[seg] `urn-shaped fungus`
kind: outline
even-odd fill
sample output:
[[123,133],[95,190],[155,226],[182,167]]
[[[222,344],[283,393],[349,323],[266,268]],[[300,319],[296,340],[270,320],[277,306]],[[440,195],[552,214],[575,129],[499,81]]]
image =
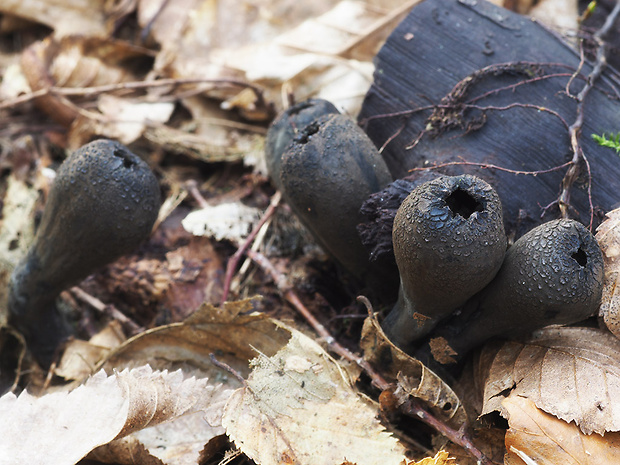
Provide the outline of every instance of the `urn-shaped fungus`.
[[406,351],[417,341],[424,336],[441,320],[447,317],[492,280],[500,268],[506,249],[506,238],[503,224],[501,203],[497,194],[490,185],[478,178],[467,175],[453,177],[442,176],[416,187],[404,201],[397,212],[393,227],[393,240],[394,252],[400,275],[400,285],[398,301],[383,323],[384,330],[392,342]]
[[281,190],[280,173],[282,157],[288,146],[301,131],[320,116],[327,114],[339,114],[338,110],[331,102],[321,99],[315,98],[296,103],[281,113],[273,122],[270,126],[267,135],[265,144],[265,154],[267,167],[271,180],[276,187]]
[[146,163],[120,143],[109,140],[97,140],[80,148],[64,161],[59,170],[49,195],[36,237],[27,254],[17,266],[11,276],[8,302],[10,322],[23,333],[33,354],[44,364],[48,364],[56,347],[69,333],[68,327],[55,306],[55,301],[61,291],[78,283],[98,268],[133,250],[148,237],[158,213],[160,198],[158,182]]
[[352,119],[340,114],[328,114],[319,117],[298,133],[282,158],[280,178],[283,196],[294,212],[311,232],[321,246],[341,263],[347,270],[360,279],[366,279],[372,271],[368,261],[368,254],[360,240],[355,227],[363,220],[359,210],[362,203],[370,194],[379,190],[392,180],[384,162],[374,145]]
[[494,280],[477,296],[468,303],[461,314],[455,316],[433,334],[431,339],[440,337],[455,353],[454,360],[458,360],[471,349],[494,337],[509,337],[514,338],[525,336],[535,330],[549,325],[571,324],[584,320],[597,312],[601,299],[603,279],[603,260],[601,251],[594,237],[582,224],[573,220],[561,219],[548,222],[535,228],[517,240],[507,253],[501,268]]

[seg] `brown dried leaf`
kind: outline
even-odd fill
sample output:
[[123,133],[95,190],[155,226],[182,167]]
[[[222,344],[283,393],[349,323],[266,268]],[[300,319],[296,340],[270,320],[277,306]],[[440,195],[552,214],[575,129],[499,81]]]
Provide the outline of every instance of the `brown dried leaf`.
[[[473,443],[483,455],[489,459],[491,464],[501,464],[505,454],[505,438],[506,430],[498,428],[489,428],[483,425],[482,427],[474,429],[470,436]],[[443,448],[450,453],[450,456],[455,458],[456,462],[454,465],[480,465],[479,460],[460,446],[448,441]],[[437,441],[446,441],[444,437]]]
[[503,400],[503,407],[507,413],[510,427],[506,435],[505,442],[507,452],[504,459],[505,465],[614,465],[620,463],[620,433],[608,433],[603,437],[596,434],[586,435],[573,423],[567,423],[538,409],[532,400],[514,394]]
[[568,422],[574,421],[585,434],[620,431],[620,406],[616,400],[620,397],[620,341],[607,332],[592,328],[563,327],[542,329],[528,343],[506,342],[493,357],[484,356],[480,359],[492,360],[484,389],[482,415],[498,410],[506,417],[507,413],[502,406],[502,400],[510,393],[531,399],[537,407]]
[[106,12],[104,8],[107,2],[106,0],[74,0],[61,2],[48,0],[4,0],[0,5],[0,11],[46,25],[53,29],[57,37],[78,34],[93,36],[106,36],[111,32],[114,25],[106,22]]
[[603,294],[599,314],[603,319],[607,327],[616,337],[620,337],[620,236],[620,209],[616,209],[606,214],[608,218],[598,227],[597,231],[596,238],[603,253],[605,274]]
[[249,374],[248,363],[256,354],[255,349],[272,356],[287,343],[290,336],[289,332],[281,329],[277,322],[258,312],[253,312],[253,299],[225,303],[222,309],[206,303],[183,322],[150,329],[131,338],[112,352],[101,367],[109,370],[146,363],[161,368],[168,368],[174,364],[182,364],[200,368],[205,373],[214,373],[210,377],[217,376],[237,387],[232,377],[223,375],[222,371],[214,368],[209,355],[216,354],[218,360],[227,364],[242,374]]
[[[50,38],[34,43],[23,51],[21,59],[21,67],[32,91],[40,91],[51,87],[80,88],[104,85],[111,85],[139,79],[130,64],[150,53],[146,50],[118,40],[77,36],[70,36],[57,40]],[[69,126],[79,114],[84,118],[98,120],[105,117],[98,113],[92,113],[81,110],[66,96],[49,94],[38,98],[36,102],[39,108],[61,124]],[[73,131],[79,132],[80,128],[73,127]]]
[[457,429],[467,422],[467,416],[461,401],[448,384],[417,360],[408,355],[391,343],[384,333],[374,314],[366,319],[363,327],[360,345],[364,352],[364,358],[371,364],[379,369],[386,379],[391,381],[398,380],[399,387],[404,390],[406,394],[422,400],[430,406],[435,414],[444,419],[452,426]]
[[238,390],[228,401],[222,421],[228,434],[242,451],[256,462],[265,465],[286,463],[323,464],[355,463],[359,465],[382,464],[400,464],[404,459],[404,448],[376,421],[377,409],[361,398],[343,374],[340,367],[315,341],[292,329],[292,336],[287,346],[271,357],[261,354],[252,363],[254,368],[244,388]]
[[[102,366],[110,372],[125,366],[133,366],[147,362],[160,368],[181,367],[186,376],[192,373],[215,380],[227,389],[217,399],[218,407],[222,407],[232,389],[237,388],[240,384],[237,379],[213,364],[209,355],[215,354],[217,359],[234,368],[238,373],[247,374],[249,361],[256,353],[253,346],[268,353],[274,353],[286,344],[290,336],[289,332],[281,328],[279,324],[263,315],[252,311],[253,301],[247,300],[226,303],[222,309],[206,304],[183,322],[160,327],[142,333],[127,341],[112,352]],[[122,458],[141,454],[142,447],[152,456],[167,464],[178,464],[195,463],[205,444],[205,430],[222,433],[220,426],[222,409],[207,411],[194,416],[186,415],[173,422],[133,434],[131,439],[126,439],[120,444],[114,442],[91,457],[105,458],[114,457],[114,461],[121,463],[135,463]]]
[[83,379],[92,373],[94,368],[108,355],[111,350],[121,344],[125,339],[121,325],[117,320],[113,320],[98,333],[96,334],[88,341],[77,339],[73,339],[68,342],[65,348],[58,366],[54,371],[56,375],[62,377],[66,380],[79,380]]
[[[221,258],[211,241],[207,238],[187,236],[183,235],[183,245],[179,247],[169,239],[164,243],[168,250],[164,258],[148,258],[138,259],[134,256],[123,257],[108,267],[98,280],[111,294],[121,298],[127,307],[131,307],[135,310],[134,317],[141,325],[152,326],[151,321],[161,315],[154,317],[153,313],[154,309],[160,309],[167,321],[174,322],[183,321],[206,302],[219,302],[221,298],[221,291],[223,275],[223,266]],[[162,237],[166,237],[166,233],[162,231]]]
[[[102,371],[94,375],[83,385],[70,392],[56,392],[36,398],[25,392],[17,396],[10,393],[0,398],[0,427],[4,432],[0,440],[0,458],[11,458],[12,463],[16,463],[72,465],[96,447],[145,428],[196,412],[203,416],[213,409],[221,409],[221,398],[212,406],[212,401],[222,394],[223,388],[209,385],[207,379],[185,378],[181,370],[174,372],[154,372],[148,365],[108,376]],[[220,427],[202,438],[202,446],[212,437],[222,432]]]

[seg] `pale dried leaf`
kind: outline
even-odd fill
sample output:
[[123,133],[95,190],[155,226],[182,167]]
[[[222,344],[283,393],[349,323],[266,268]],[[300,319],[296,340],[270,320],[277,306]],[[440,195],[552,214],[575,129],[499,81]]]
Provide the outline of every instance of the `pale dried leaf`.
[[573,421],[587,434],[620,431],[620,404],[616,401],[620,396],[620,340],[602,330],[591,328],[564,327],[541,329],[528,343],[506,342],[493,357],[484,389],[482,415],[496,410],[507,416],[500,402],[510,393],[531,399],[537,407],[568,422]]
[[15,98],[22,94],[30,93],[30,87],[18,63],[12,63],[5,68],[0,85],[0,100],[10,99]]
[[502,404],[508,415],[509,429],[506,435],[505,442],[507,451],[504,461],[505,465],[614,465],[620,463],[620,433],[607,433],[604,437],[596,434],[586,435],[573,423],[567,423],[537,408],[532,400],[514,394],[503,400]]
[[2,214],[2,222],[0,226],[0,262],[10,267],[15,266],[27,251],[34,237],[34,218],[35,208],[39,195],[36,187],[30,185],[11,174],[7,180],[6,194],[3,201]]
[[422,400],[428,404],[436,415],[444,419],[453,427],[459,429],[467,420],[467,415],[461,401],[448,384],[426,367],[418,360],[413,358],[398,348],[388,339],[374,315],[366,319],[363,327],[360,345],[364,352],[364,358],[379,370],[388,381],[398,380],[399,386],[406,394]]
[[375,464],[400,464],[404,459],[404,448],[377,422],[377,409],[361,399],[343,375],[339,367],[315,341],[292,329],[292,336],[287,346],[270,358],[262,354],[253,361],[254,369],[248,379],[245,387],[238,390],[227,403],[223,420],[227,433],[239,448],[257,463],[264,465],[285,463],[311,464],[338,464],[346,461],[360,465]]
[[104,8],[107,0],[72,0],[68,1],[36,0],[3,0],[0,4],[0,11],[46,25],[53,29],[57,37],[78,34],[88,36],[106,36],[111,32],[113,25],[106,23],[106,16]]
[[140,463],[147,463],[156,458],[156,463],[173,464],[198,464],[198,459],[207,439],[222,433],[221,420],[223,406],[230,394],[239,384],[235,378],[214,366],[210,359],[210,353],[216,353],[219,360],[246,372],[249,358],[254,354],[248,343],[254,343],[271,352],[270,344],[279,344],[278,349],[288,339],[283,331],[277,331],[276,325],[264,316],[255,314],[238,316],[252,308],[252,301],[229,302],[222,308],[205,305],[183,322],[157,328],[141,333],[114,350],[103,366],[109,370],[123,366],[131,366],[148,361],[160,367],[181,366],[186,375],[194,373],[201,377],[207,376],[228,388],[212,398],[209,410],[182,417],[158,426],[142,430],[120,441],[115,441],[96,450],[90,458],[127,464]]
[[98,448],[88,456],[93,459],[104,459],[109,462],[131,465],[138,463],[161,463],[167,465],[194,465],[198,463],[201,452],[208,441],[224,433],[224,429],[221,425],[221,417],[224,406],[233,391],[229,389],[217,388],[212,394],[208,391],[203,394],[210,400],[207,408],[184,414],[163,423],[136,431],[130,435],[113,441]]
[[249,4],[243,0],[229,0],[225,2],[215,2],[211,0],[178,0],[172,3],[155,0],[140,0],[138,8],[138,21],[143,28],[148,26],[153,39],[161,45],[162,49],[157,59],[156,68],[177,75],[187,76],[222,77],[231,73],[209,58],[211,53],[216,47],[226,50],[233,50],[247,44],[260,43],[273,39],[276,35],[297,25],[305,19],[321,14],[329,9],[333,2],[329,0],[318,0],[311,2],[301,2],[294,0]]
[[153,372],[150,367],[144,366],[108,376],[102,371],[93,376],[83,385],[70,392],[56,392],[36,398],[25,392],[18,397],[10,393],[0,398],[0,427],[4,432],[0,440],[0,457],[10,457],[13,463],[45,464],[52,463],[58,465],[75,463],[93,449],[114,439],[192,412],[208,410],[213,396],[220,388],[209,385],[206,379],[185,378],[181,372]]
[[603,319],[606,325],[611,332],[618,337],[620,337],[620,227],[620,208],[607,213],[607,219],[598,227],[597,231],[596,238],[603,253],[605,274],[603,292],[599,314]]
[[148,125],[167,122],[174,109],[174,104],[169,102],[133,102],[125,99],[105,94],[99,97],[98,105],[102,115],[102,119],[96,122],[92,130],[92,134],[114,139],[124,144],[129,144],[140,138]]
[[543,0],[538,2],[529,12],[529,16],[551,28],[564,33],[573,33],[579,29],[579,21],[578,0]]
[[[111,85],[129,81],[135,81],[139,78],[128,64],[148,55],[148,51],[125,42],[111,39],[76,36],[71,36],[56,40],[50,37],[42,41],[36,42],[24,50],[21,57],[21,67],[31,89],[37,91],[51,87],[80,88],[104,85]],[[86,122],[101,120],[102,114],[81,109],[70,99],[62,95],[48,94],[34,100],[38,107],[56,121],[67,126],[71,125],[79,114]],[[75,124],[69,137],[81,143],[86,137],[79,138],[81,126]]]
[[261,210],[256,208],[247,206],[240,202],[228,202],[212,206],[206,207],[190,213],[183,219],[182,224],[185,230],[195,235],[213,237],[216,241],[226,240],[230,240],[234,243],[238,243],[243,241],[251,231],[253,226],[260,217]]
[[[153,0],[142,0],[138,9],[138,19],[142,27],[148,27],[153,37],[162,47],[156,59],[155,70],[162,76],[244,80],[261,85],[266,101],[273,102],[279,107],[286,89],[293,89],[298,100],[313,97],[333,98],[336,104],[352,114],[356,114],[371,81],[373,68],[371,61],[384,39],[417,0],[378,8],[366,2],[345,1],[336,3],[325,0],[309,2],[284,1],[263,3],[249,7],[242,0],[232,0],[224,3],[205,0],[183,0],[179,2],[163,4]],[[247,100],[236,95],[248,91],[230,86],[211,87],[208,94],[225,101],[226,108],[237,108],[247,119],[264,120],[270,117],[263,108],[256,108],[256,95]]]

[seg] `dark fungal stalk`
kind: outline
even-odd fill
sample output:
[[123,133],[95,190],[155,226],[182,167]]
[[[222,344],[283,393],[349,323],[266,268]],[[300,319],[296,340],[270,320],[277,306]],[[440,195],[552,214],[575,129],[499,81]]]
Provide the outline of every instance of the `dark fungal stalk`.
[[504,232],[501,203],[494,189],[484,181],[468,175],[454,177],[442,176],[418,186],[403,202],[396,215],[393,228],[393,240],[394,252],[400,275],[400,287],[398,301],[383,323],[383,329],[392,342],[406,351],[433,329],[438,322],[447,317],[490,282],[500,268],[506,248],[506,237]]
[[133,250],[149,236],[160,206],[160,195],[158,182],[146,163],[120,143],[109,140],[97,140],[80,148],[65,160],[57,172],[57,176],[50,192],[36,237],[27,254],[16,267],[11,277],[8,301],[10,323],[23,333],[32,352],[41,364],[48,365],[58,344],[70,334],[70,329],[56,308],[55,301],[61,291],[78,283],[98,268]]

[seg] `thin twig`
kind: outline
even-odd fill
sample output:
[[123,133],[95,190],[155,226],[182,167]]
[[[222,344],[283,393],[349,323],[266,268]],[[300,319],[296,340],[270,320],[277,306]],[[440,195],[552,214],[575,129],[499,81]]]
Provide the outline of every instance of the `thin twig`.
[[235,87],[240,87],[252,89],[261,102],[264,98],[262,89],[254,84],[244,81],[232,79],[183,78],[166,78],[149,81],[135,81],[80,88],[69,88],[52,86],[35,91],[0,103],[0,110],[16,106],[47,95],[51,95],[68,97],[75,96],[86,96],[123,90],[135,90],[152,88],[156,87],[177,86],[189,84],[202,84],[227,85]]
[[504,106],[500,107],[494,106],[482,106],[466,103],[462,106],[467,109],[476,109],[482,111],[505,111],[510,109],[519,108],[526,108],[535,110],[538,112],[545,112],[550,114],[554,116],[559,119],[562,124],[568,129],[569,127],[567,123],[561,115],[557,112],[546,107],[541,106],[533,104],[521,103],[514,103]]
[[473,443],[467,434],[462,430],[455,430],[426,411],[420,404],[418,400],[414,398],[410,398],[401,408],[403,412],[409,416],[419,419],[443,435],[454,443],[462,447],[476,459],[480,465],[492,465],[495,463],[483,454]]
[[590,206],[590,229],[593,225],[593,220],[594,210],[591,195],[591,188],[592,180],[589,162],[582,149],[579,140],[584,120],[584,103],[587,96],[602,73],[607,65],[606,54],[606,45],[603,39],[613,25],[620,14],[620,1],[617,1],[614,8],[607,17],[602,27],[594,33],[593,38],[597,44],[596,59],[595,65],[590,73],[586,78],[586,82],[580,92],[574,97],[577,101],[576,117],[574,123],[569,126],[569,135],[571,146],[573,152],[572,165],[568,170],[562,182],[562,190],[558,200],[558,204],[563,217],[569,217],[570,195],[570,190],[580,174],[579,169],[579,163],[582,159],[586,165],[588,173],[588,191]]
[[130,334],[135,335],[146,330],[129,318],[119,310],[112,304],[105,304],[105,303],[76,286],[70,289],[71,292],[76,298],[89,305],[99,312],[110,315],[113,319],[117,320],[128,328]]
[[200,208],[208,208],[210,205],[202,195],[199,190],[197,184],[196,180],[189,180],[186,184],[186,188],[190,194],[198,204]]
[[423,167],[413,168],[408,172],[423,171],[443,168],[445,167],[458,165],[471,166],[475,166],[484,169],[494,169],[517,175],[529,175],[533,176],[561,170],[571,165],[572,161],[567,162],[549,169],[533,171],[526,171],[509,169],[497,165],[484,163],[463,161],[459,162],[449,162]]
[[361,368],[362,368],[371,379],[373,384],[380,390],[384,390],[390,387],[390,384],[378,373],[374,369],[368,362],[361,357],[353,353],[338,343],[335,339],[329,332],[304,305],[299,298],[288,281],[285,275],[279,272],[268,259],[263,254],[248,249],[245,253],[258,265],[271,276],[278,288],[285,298],[304,318],[333,352],[347,360],[357,364]]
[[222,304],[227,301],[233,276],[241,258],[250,247],[265,223],[272,218],[281,200],[282,195],[280,191],[277,191],[272,198],[269,206],[266,210],[261,219],[255,226],[244,242],[228,261],[224,280],[223,291],[221,301]]
[[213,365],[229,373],[237,379],[241,384],[241,385],[246,386],[247,382],[240,373],[227,364],[218,360],[212,352],[209,355],[211,361]]

